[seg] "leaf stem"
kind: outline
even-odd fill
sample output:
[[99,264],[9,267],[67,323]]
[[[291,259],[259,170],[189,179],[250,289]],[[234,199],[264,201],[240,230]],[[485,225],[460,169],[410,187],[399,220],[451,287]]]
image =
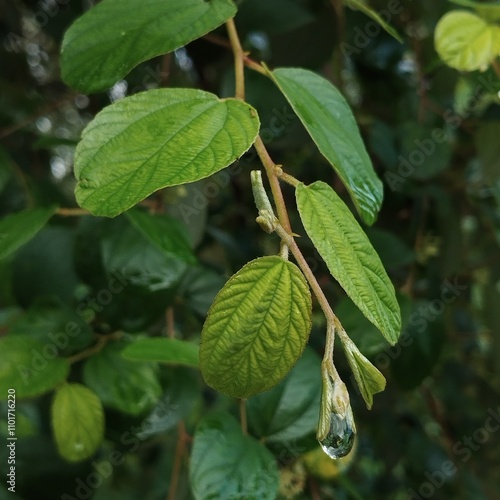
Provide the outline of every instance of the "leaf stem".
[[245,90],[244,67],[244,58],[245,54],[242,48],[233,18],[226,21],[226,25],[230,41],[234,56],[235,72],[235,97],[242,100],[245,100]]
[[90,212],[87,210],[79,208],[58,208],[56,211],[56,215],[65,216],[79,216],[90,215]]
[[240,399],[240,417],[242,432],[245,435],[249,434],[248,433],[247,417],[246,410],[246,400],[244,399]]
[[186,436],[185,425],[183,421],[181,420],[178,425],[178,438],[175,451],[175,457],[171,475],[171,477],[167,500],[175,500],[177,497],[177,492],[178,482],[180,474],[182,463],[182,458],[184,454],[186,446]]
[[68,363],[73,364],[86,358],[100,351],[109,341],[114,340],[118,340],[123,336],[122,332],[115,332],[108,335],[99,335],[96,342],[93,346],[78,353],[68,358]]

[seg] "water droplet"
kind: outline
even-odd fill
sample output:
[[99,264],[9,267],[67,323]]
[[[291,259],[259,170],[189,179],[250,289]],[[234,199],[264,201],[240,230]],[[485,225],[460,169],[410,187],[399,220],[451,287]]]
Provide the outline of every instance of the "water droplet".
[[332,362],[327,362],[322,365],[322,377],[323,383],[321,399],[321,408],[318,428],[317,439],[323,450],[330,458],[337,459],[346,456],[351,450],[354,445],[356,430],[348,393],[346,386],[340,378]]
[[324,452],[332,459],[337,459],[346,456],[352,449],[355,439],[355,430],[353,427],[352,414],[351,412],[350,418],[345,418],[338,414],[332,413],[330,417],[330,428],[326,437],[319,442]]

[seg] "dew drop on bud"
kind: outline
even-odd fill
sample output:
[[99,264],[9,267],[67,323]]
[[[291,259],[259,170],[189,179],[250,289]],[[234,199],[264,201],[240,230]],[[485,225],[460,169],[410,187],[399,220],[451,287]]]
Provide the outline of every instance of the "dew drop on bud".
[[332,459],[337,459],[346,456],[351,450],[353,446],[355,438],[355,430],[352,424],[352,414],[351,419],[345,418],[333,412],[330,417],[330,428],[326,437],[319,442],[324,452]]
[[356,431],[352,410],[347,389],[331,362],[325,362],[322,367],[322,375],[323,383],[321,401],[320,416],[317,435],[317,439],[323,450],[330,458],[337,459],[346,456],[351,450],[354,444]]

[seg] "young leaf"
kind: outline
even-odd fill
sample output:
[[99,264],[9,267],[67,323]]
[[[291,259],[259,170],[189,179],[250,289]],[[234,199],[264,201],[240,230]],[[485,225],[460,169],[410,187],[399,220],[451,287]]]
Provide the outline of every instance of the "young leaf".
[[100,112],[83,132],[82,139],[75,152],[76,197],[79,204],[96,215],[113,217],[128,209],[160,188],[191,182],[210,176],[238,159],[253,144],[259,129],[259,120],[256,112],[250,105],[235,99],[220,100],[213,94],[193,89],[162,89],[148,91],[118,101]]
[[33,339],[24,338],[18,335],[9,336],[0,339],[0,377],[0,399],[7,399],[7,390],[13,387],[16,391],[16,396],[20,398],[37,396],[49,391],[65,380],[69,373],[69,364],[67,359],[56,357],[58,350],[54,345],[49,349],[42,343]]
[[237,499],[274,500],[277,495],[279,483],[279,477],[275,459],[265,446],[250,436],[243,435],[237,421],[228,414],[219,413],[204,418],[197,427],[194,437],[190,462],[189,475],[193,493],[195,500],[233,500]]
[[47,208],[39,208],[26,210],[13,214],[11,214],[0,220],[0,260],[15,252],[20,247],[34,237],[36,233],[42,229],[55,212],[56,208],[55,206]]
[[288,373],[302,353],[311,330],[311,295],[303,275],[295,265],[276,256],[257,258],[246,265],[230,279],[216,297],[209,311],[201,334],[200,365],[205,382],[216,390],[234,397],[247,398],[274,386]]
[[56,391],[51,408],[51,420],[56,443],[60,454],[67,460],[73,462],[83,461],[93,455],[103,440],[104,434],[104,413],[101,402],[95,393],[83,385],[73,383],[64,385]]
[[286,442],[299,439],[313,432],[316,428],[318,420],[321,390],[321,365],[320,360],[316,353],[311,349],[306,348],[301,358],[283,381],[270,390],[251,398],[247,402],[247,411],[249,427],[254,435],[265,438],[266,442]]
[[344,0],[345,4],[351,8],[359,10],[371,18],[375,21],[388,33],[395,38],[398,42],[403,43],[403,41],[397,31],[387,22],[372,8],[367,4],[365,0]]
[[66,32],[61,48],[61,64],[63,80],[75,89],[88,93],[104,90],[110,87],[138,64],[159,55],[170,52],[211,31],[236,14],[236,8],[232,0],[182,0],[182,5],[176,0],[142,0],[139,7],[135,0],[104,0],[80,17]]
[[140,232],[159,249],[167,255],[171,255],[192,264],[196,263],[186,232],[183,226],[173,218],[163,215],[151,215],[146,212],[139,210],[131,210],[126,212],[127,217],[136,229]]
[[135,361],[150,361],[177,364],[181,364],[189,366],[197,367],[199,363],[198,360],[198,346],[191,342],[168,338],[141,338],[128,345],[122,352],[122,356],[127,359]]
[[308,186],[299,183],[296,192],[299,213],[307,233],[320,254],[325,261],[332,275],[340,284],[351,299],[363,313],[381,332],[389,343],[393,344],[398,340],[401,324],[400,311],[393,286],[377,254],[360,226],[345,204],[329,186],[322,182],[316,182]]
[[368,409],[371,409],[373,402],[373,395],[377,393],[381,392],[385,389],[386,381],[384,377],[380,372],[359,350],[349,337],[345,336],[341,338],[343,347],[347,357],[350,366],[362,396],[366,404]]
[[122,344],[116,342],[106,346],[98,353],[89,358],[85,364],[83,372],[84,381],[99,397],[105,406],[111,407],[132,415],[138,415],[150,409],[157,401],[162,391],[154,365],[150,363],[139,363],[127,360],[121,356]]
[[478,14],[486,20],[491,21],[496,21],[500,20],[500,5],[497,1],[490,2],[467,0],[449,0],[453,3],[461,6],[468,7],[475,9]]
[[455,10],[444,15],[437,24],[435,31],[435,47],[441,59],[449,66],[462,71],[484,70],[500,53],[500,27],[486,22],[475,14],[467,11]]
[[339,176],[349,192],[359,213],[367,224],[371,224],[375,221],[383,199],[383,186],[374,171],[350,107],[339,91],[327,80],[311,71],[299,68],[278,68],[270,74],[287,99],[323,155],[327,159]]

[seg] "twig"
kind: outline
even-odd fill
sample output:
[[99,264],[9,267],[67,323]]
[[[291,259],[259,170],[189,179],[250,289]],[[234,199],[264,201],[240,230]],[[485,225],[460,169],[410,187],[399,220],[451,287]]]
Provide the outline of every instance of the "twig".
[[175,457],[171,475],[171,478],[169,490],[167,497],[167,500],[174,500],[176,499],[178,483],[180,473],[182,465],[182,459],[185,451],[187,439],[186,438],[185,426],[183,421],[180,421],[178,425],[178,438],[175,453]]
[[249,434],[248,433],[247,417],[246,410],[246,400],[244,399],[240,399],[240,417],[242,432],[245,435]]

